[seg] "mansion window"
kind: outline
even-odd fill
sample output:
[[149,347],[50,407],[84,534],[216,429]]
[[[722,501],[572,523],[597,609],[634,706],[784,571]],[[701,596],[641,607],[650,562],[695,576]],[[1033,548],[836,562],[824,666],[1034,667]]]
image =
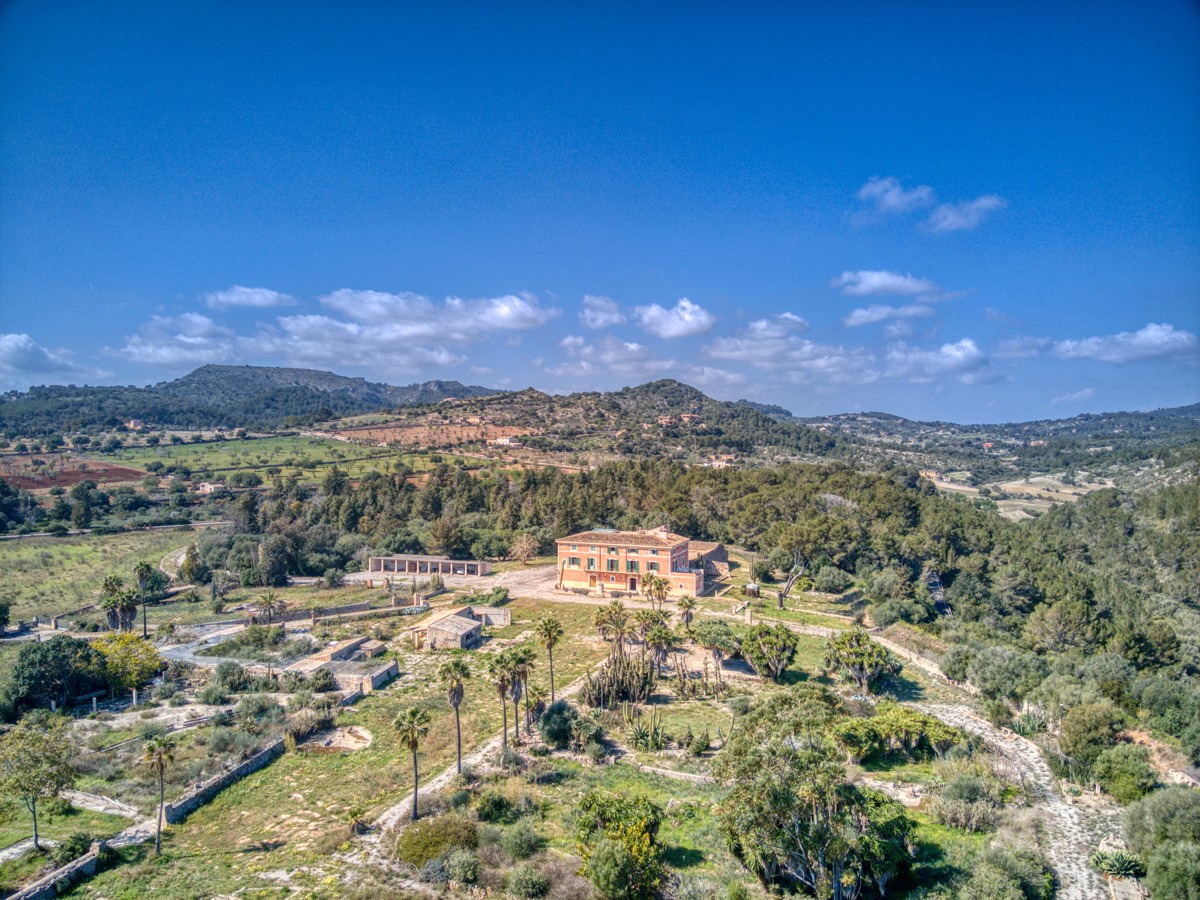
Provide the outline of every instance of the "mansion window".
[[619,571],[619,563],[617,560],[613,560],[609,559],[607,565],[607,570],[610,572],[615,572]]
[[568,561],[568,565],[572,568],[580,568],[580,562],[579,557],[570,557]]
[[627,563],[627,572],[632,573],[636,573],[639,571],[638,566],[638,561],[634,560],[628,560]]
[[587,570],[595,570],[596,566],[596,558],[588,558],[587,563]]

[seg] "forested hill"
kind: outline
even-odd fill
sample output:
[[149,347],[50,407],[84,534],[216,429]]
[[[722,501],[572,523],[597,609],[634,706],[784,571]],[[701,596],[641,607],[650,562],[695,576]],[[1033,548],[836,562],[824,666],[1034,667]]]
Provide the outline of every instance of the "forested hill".
[[306,420],[331,418],[437,402],[447,398],[474,397],[497,393],[494,389],[464,385],[456,381],[434,381],[397,387],[310,369],[206,365],[176,380],[146,387],[122,386],[107,387],[37,386],[26,392],[11,392],[0,398],[0,429],[32,435],[109,426],[135,418],[151,426],[187,428],[223,427],[274,428]]
[[1080,415],[1065,419],[993,424],[958,424],[938,421],[918,422],[879,411],[806,418],[793,420],[876,448],[907,462],[944,471],[969,470],[977,483],[1037,472],[1072,471],[1076,469],[1102,470],[1182,453],[1195,460],[1200,443],[1200,404],[1141,412],[1116,412]]
[[[456,404],[458,414],[477,415],[490,423],[531,429],[525,443],[540,450],[555,452],[597,451],[628,457],[694,458],[722,453],[851,458],[853,449],[849,441],[793,421],[780,421],[743,403],[718,401],[690,386],[669,378],[611,392],[585,392],[554,396],[532,389]],[[408,417],[423,415],[425,411],[407,412]]]

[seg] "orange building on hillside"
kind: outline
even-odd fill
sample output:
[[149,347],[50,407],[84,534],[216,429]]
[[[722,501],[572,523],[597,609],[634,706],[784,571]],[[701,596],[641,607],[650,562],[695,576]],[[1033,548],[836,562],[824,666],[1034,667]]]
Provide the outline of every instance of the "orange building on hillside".
[[561,587],[568,590],[582,588],[602,593],[617,592],[640,593],[645,575],[652,574],[668,579],[671,596],[698,595],[704,591],[705,575],[703,568],[691,569],[688,538],[670,532],[664,527],[641,531],[620,531],[600,529],[578,533],[557,540],[558,567]]

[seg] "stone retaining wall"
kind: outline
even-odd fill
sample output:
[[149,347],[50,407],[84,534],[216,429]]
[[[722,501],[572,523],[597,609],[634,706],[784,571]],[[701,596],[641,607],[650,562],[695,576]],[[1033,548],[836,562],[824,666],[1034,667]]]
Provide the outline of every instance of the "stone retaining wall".
[[98,864],[99,849],[96,844],[87,853],[64,866],[57,869],[19,891],[9,896],[9,900],[51,900],[59,895],[60,888],[64,889],[81,877],[89,877],[95,873]]
[[267,745],[264,749],[235,767],[213,777],[202,783],[178,801],[166,804],[164,808],[164,821],[169,824],[176,823],[217,795],[221,790],[269,764],[283,752],[283,738],[278,738]]

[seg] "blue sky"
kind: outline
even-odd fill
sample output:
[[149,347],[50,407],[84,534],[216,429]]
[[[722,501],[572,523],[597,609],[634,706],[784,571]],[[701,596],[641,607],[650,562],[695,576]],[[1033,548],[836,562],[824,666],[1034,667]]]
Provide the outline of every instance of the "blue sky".
[[878,409],[925,420],[998,421],[1183,404],[1200,400],[1200,15],[1191,2],[1114,3],[522,4],[141,3],[11,0],[0,7],[0,389],[47,383],[157,383],[206,362],[309,366],[398,384],[435,378],[556,391],[603,389],[673,376],[718,397],[781,403],[801,415]]

